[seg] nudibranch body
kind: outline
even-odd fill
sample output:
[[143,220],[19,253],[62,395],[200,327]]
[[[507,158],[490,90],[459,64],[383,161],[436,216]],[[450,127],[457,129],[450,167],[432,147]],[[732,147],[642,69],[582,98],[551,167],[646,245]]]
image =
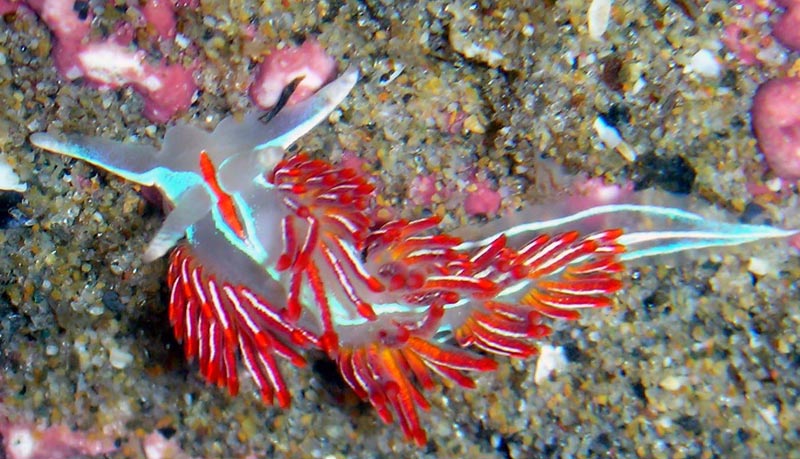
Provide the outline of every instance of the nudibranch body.
[[486,354],[523,358],[536,354],[535,340],[548,334],[547,318],[577,319],[580,309],[608,306],[623,284],[618,275],[627,261],[664,254],[790,236],[798,232],[764,226],[713,222],[684,209],[643,204],[618,204],[582,209],[566,215],[484,230],[479,238],[464,238],[437,232],[438,217],[378,223],[371,218],[373,187],[352,170],[300,155],[282,158],[287,147],[327,117],[357,83],[357,72],[351,69],[307,100],[282,110],[266,123],[254,112],[240,120],[224,119],[211,134],[185,124],[169,128],[161,149],[80,136],[61,137],[42,133],[30,137],[38,147],[89,162],[135,183],[159,187],[172,208],[145,252],[145,259],[154,259],[172,250],[168,269],[170,322],[189,359],[197,358],[203,377],[236,395],[239,387],[238,362],[243,362],[267,403],[290,404],[289,390],[280,372],[277,357],[304,366],[303,349],[320,349],[335,361],[346,383],[361,397],[368,400],[386,423],[396,419],[407,437],[422,445],[427,440],[417,410],[430,407],[422,391],[435,385],[434,375],[468,388],[475,385],[468,372],[492,371],[497,363]]

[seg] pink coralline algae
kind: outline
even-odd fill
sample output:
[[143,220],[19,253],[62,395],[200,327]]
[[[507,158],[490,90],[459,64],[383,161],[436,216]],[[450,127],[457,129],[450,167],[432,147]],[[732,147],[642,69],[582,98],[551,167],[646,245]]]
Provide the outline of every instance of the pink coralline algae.
[[5,15],[16,11],[20,5],[19,3],[8,0],[0,0],[0,15]]
[[291,105],[307,98],[324,85],[332,80],[336,73],[336,61],[328,55],[316,40],[310,39],[298,47],[289,47],[276,50],[267,56],[258,68],[255,81],[250,88],[250,95],[255,104],[262,108],[269,108],[276,105],[284,88],[298,78],[302,78],[289,99],[287,103]]
[[596,177],[590,178],[583,177],[575,181],[572,186],[574,191],[567,200],[568,205],[572,211],[577,211],[591,207],[611,204],[628,202],[633,198],[634,186],[632,182],[627,182],[623,184],[608,184],[601,178]]
[[778,5],[784,7],[785,11],[778,20],[773,27],[773,36],[785,46],[794,51],[800,50],[800,0],[777,0]]
[[408,197],[412,204],[428,207],[437,202],[455,202],[463,204],[464,211],[471,216],[479,215],[494,216],[499,213],[502,201],[502,195],[486,180],[473,178],[468,181],[463,188],[445,185],[446,181],[442,178],[437,178],[436,174],[416,175],[410,183]]
[[146,459],[191,459],[191,457],[181,449],[180,445],[175,437],[168,439],[163,436],[160,432],[154,431],[147,435],[143,441],[142,446]]
[[[145,51],[130,48],[132,35],[129,24],[124,23],[118,24],[119,32],[105,39],[88,39],[94,14],[89,7],[84,10],[75,7],[76,3],[71,0],[25,0],[16,4],[7,2],[0,3],[0,11],[12,12],[22,6],[32,9],[50,29],[55,39],[53,57],[57,69],[62,76],[70,80],[84,77],[87,81],[103,90],[115,89],[124,86],[130,86],[144,98],[144,116],[155,122],[165,122],[189,107],[197,88],[192,75],[192,69],[164,62],[148,63]],[[172,14],[173,4],[160,0],[149,0],[145,5],[142,13],[146,20],[153,21],[152,26],[160,35],[159,39],[172,39],[175,33],[174,18]]]
[[[721,39],[725,45],[736,57],[742,65],[756,65],[781,59],[782,54],[779,45],[773,37],[774,33],[765,26],[769,21],[769,17],[775,8],[771,1],[757,0],[737,0],[732,6],[728,14],[724,17],[725,23]],[[778,22],[789,24],[790,16],[786,16]]]
[[[752,128],[760,149],[773,172],[781,178],[792,180],[800,179],[800,78],[792,76],[784,76],[768,81],[760,86],[754,96],[751,110]],[[785,9],[773,25],[772,34],[776,41],[793,51],[800,51],[800,0],[778,0],[764,3],[751,0],[739,0],[734,8],[734,15],[738,18],[732,26],[738,27],[743,24],[753,26],[757,14],[770,14],[774,5]],[[742,30],[734,28],[732,33],[727,27],[724,40],[727,46],[737,54],[744,64],[753,64],[763,54],[770,55],[764,49],[771,37],[762,37],[758,43],[743,44],[740,36]]]
[[[176,437],[166,438],[157,429],[143,437],[135,432],[106,432],[89,434],[71,429],[61,424],[48,427],[43,427],[30,422],[12,422],[0,417],[0,439],[2,446],[0,457],[7,459],[72,459],[78,457],[108,457],[108,455],[119,451],[119,447],[114,443],[120,439],[130,445],[138,445],[143,453],[145,459],[193,459],[190,455],[183,451]],[[0,411],[6,411],[7,407],[0,405]]]
[[502,198],[499,192],[491,188],[487,182],[482,180],[474,182],[474,189],[468,189],[466,198],[464,202],[464,210],[469,215],[496,215],[500,208]]
[[[196,68],[169,63],[165,60],[152,61],[144,50],[133,48],[134,27],[151,26],[157,35],[156,39],[168,43],[175,39],[177,32],[175,14],[176,8],[196,6],[196,0],[148,0],[140,6],[128,6],[138,10],[141,19],[132,23],[120,21],[110,36],[102,39],[89,39],[94,14],[89,6],[82,10],[71,0],[22,0],[18,2],[0,0],[0,14],[33,10],[54,34],[53,60],[60,74],[71,81],[82,77],[89,83],[104,91],[131,86],[144,100],[143,115],[151,121],[162,123],[167,122],[188,109],[198,89],[192,73]],[[336,72],[336,65],[316,40],[311,39],[296,47],[291,46],[276,50],[267,56],[257,69],[255,80],[250,87],[250,94],[255,104],[262,108],[269,108],[275,105],[286,85],[296,80],[301,79],[287,104],[292,105],[308,97],[333,78]]]
[[170,0],[148,0],[142,7],[141,12],[145,19],[156,31],[160,36],[171,39],[175,37],[176,33],[176,21],[174,13],[175,4]]
[[112,439],[108,438],[92,438],[80,432],[75,432],[62,425],[42,428],[26,423],[13,424],[6,422],[0,422],[0,433],[2,437],[4,457],[10,459],[70,459],[80,456],[95,456],[112,453],[117,450]]
[[144,101],[144,116],[155,122],[167,122],[178,113],[185,111],[190,105],[196,89],[190,70],[178,65],[160,64],[155,66],[148,64],[144,51],[132,51],[126,47],[112,42],[85,45],[77,55],[78,63],[84,75],[102,89],[116,89],[120,87],[130,85],[141,95]]
[[788,179],[800,179],[800,79],[796,78],[786,77],[771,80],[759,87],[754,97],[752,111],[752,123],[755,136],[768,164],[778,176]]
[[479,215],[492,216],[497,215],[500,210],[502,199],[501,193],[494,189],[490,183],[485,180],[472,178],[463,188],[444,185],[445,181],[434,174],[416,175],[410,183],[408,197],[412,204],[429,207],[436,202],[455,202],[462,203],[466,213],[471,216]]
[[452,190],[443,187],[434,174],[428,174],[426,175],[416,175],[411,181],[409,188],[409,200],[416,205],[429,206],[434,202],[434,198],[437,194],[443,200],[452,194]]

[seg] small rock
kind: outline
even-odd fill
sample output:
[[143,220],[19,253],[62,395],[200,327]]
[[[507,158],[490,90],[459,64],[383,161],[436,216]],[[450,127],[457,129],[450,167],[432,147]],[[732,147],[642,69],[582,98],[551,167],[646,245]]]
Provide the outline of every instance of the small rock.
[[611,0],[592,0],[592,1],[588,9],[588,28],[590,37],[595,40],[601,40],[603,35],[607,29],[611,8]]

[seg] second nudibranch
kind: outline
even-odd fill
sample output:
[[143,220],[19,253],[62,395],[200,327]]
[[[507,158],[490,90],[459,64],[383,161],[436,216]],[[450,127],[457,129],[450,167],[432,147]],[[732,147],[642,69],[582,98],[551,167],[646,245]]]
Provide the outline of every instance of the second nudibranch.
[[303,349],[320,349],[335,361],[347,385],[374,406],[385,423],[396,419],[407,437],[422,445],[427,440],[417,410],[430,407],[422,391],[434,387],[436,377],[474,388],[469,372],[494,370],[498,364],[486,354],[523,358],[536,354],[535,340],[548,334],[547,318],[576,319],[581,309],[611,305],[611,295],[622,287],[619,275],[626,261],[708,247],[734,245],[798,233],[765,226],[716,222],[679,208],[639,204],[617,204],[584,209],[565,215],[482,232],[481,237],[469,240],[437,232],[438,217],[378,223],[371,219],[374,187],[354,171],[300,154],[283,158],[288,147],[329,115],[354,87],[359,75],[351,69],[304,102],[285,108],[265,124],[256,112],[239,121],[227,117],[210,133],[183,123],[168,129],[161,149],[83,136],[57,136],[40,132],[30,137],[36,146],[90,163],[133,182],[160,189],[172,209],[143,255],[150,261],[172,250],[168,269],[170,322],[189,359],[198,359],[202,376],[236,395],[239,387],[237,363],[243,362],[266,403],[290,404],[289,390],[281,375],[276,356],[304,366]]

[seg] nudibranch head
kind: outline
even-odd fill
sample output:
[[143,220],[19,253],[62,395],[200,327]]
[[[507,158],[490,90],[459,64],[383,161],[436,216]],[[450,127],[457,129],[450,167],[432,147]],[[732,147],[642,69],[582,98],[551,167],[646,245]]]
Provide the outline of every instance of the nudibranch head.
[[[219,224],[219,228],[237,231],[228,225],[237,219],[224,210],[236,201],[239,206],[247,206],[243,191],[267,184],[257,184],[280,160],[284,151],[298,139],[326,118],[351,90],[358,79],[357,69],[347,71],[312,97],[282,110],[267,123],[261,121],[262,113],[252,111],[241,120],[229,117],[221,121],[213,131],[209,132],[187,124],[178,124],[168,129],[160,151],[148,145],[137,145],[85,136],[58,137],[47,133],[36,133],[31,136],[31,142],[38,147],[85,161],[135,183],[158,188],[171,205],[172,211],[149,247],[145,258],[154,259],[166,253],[186,232],[193,224],[211,214]],[[245,238],[237,236],[240,241],[247,240],[257,246],[254,233],[248,233]]]
[[170,323],[189,360],[197,358],[203,377],[235,394],[239,391],[238,362],[243,362],[266,403],[290,404],[289,388],[281,375],[279,358],[304,366],[303,349],[319,349],[333,359],[348,386],[374,406],[385,423],[397,420],[406,436],[421,445],[427,441],[417,410],[430,407],[422,391],[434,386],[436,377],[467,387],[475,387],[469,372],[489,372],[498,366],[492,358],[469,350],[523,359],[536,353],[534,341],[548,334],[547,318],[576,319],[582,309],[612,305],[611,295],[622,287],[623,262],[661,254],[789,236],[798,233],[761,226],[714,222],[682,209],[641,204],[616,204],[578,210],[566,215],[550,215],[552,208],[531,210],[540,220],[513,225],[504,220],[497,232],[484,227],[480,238],[466,239],[437,232],[438,217],[378,223],[371,218],[374,187],[356,172],[299,154],[283,158],[286,148],[329,115],[353,87],[358,76],[352,69],[305,101],[282,110],[266,123],[255,112],[238,121],[228,117],[211,133],[183,124],[168,129],[161,149],[80,136],[62,137],[36,133],[30,138],[36,146],[94,164],[126,179],[160,189],[173,208],[144,254],[147,259],[157,258],[172,248],[168,270]]

